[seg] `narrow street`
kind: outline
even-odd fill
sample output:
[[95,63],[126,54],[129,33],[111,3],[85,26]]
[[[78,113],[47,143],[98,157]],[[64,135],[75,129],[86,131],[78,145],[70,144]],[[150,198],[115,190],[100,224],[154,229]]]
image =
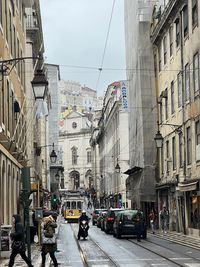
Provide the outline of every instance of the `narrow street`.
[[168,267],[177,266],[200,267],[199,249],[195,249],[163,239],[162,236],[153,235],[149,234],[147,240],[142,240],[139,244],[135,238],[124,238],[118,239],[114,238],[112,234],[107,235],[98,228],[90,224],[89,237],[85,241],[83,240],[77,241],[78,224],[68,224],[63,221],[60,227],[60,231],[58,239],[58,251],[56,255],[61,266],[74,266],[78,267],[83,266],[118,266],[125,267],[127,266],[132,267],[139,266],[137,267],[154,266],[164,266]]

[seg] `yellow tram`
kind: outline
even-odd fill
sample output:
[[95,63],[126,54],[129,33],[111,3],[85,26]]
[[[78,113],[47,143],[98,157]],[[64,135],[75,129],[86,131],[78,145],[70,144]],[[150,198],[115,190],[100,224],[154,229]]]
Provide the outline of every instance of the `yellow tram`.
[[83,196],[80,195],[82,194],[78,191],[67,191],[65,195],[64,204],[64,217],[67,222],[78,222],[79,217],[81,216],[81,212],[83,208],[83,204],[84,200]]

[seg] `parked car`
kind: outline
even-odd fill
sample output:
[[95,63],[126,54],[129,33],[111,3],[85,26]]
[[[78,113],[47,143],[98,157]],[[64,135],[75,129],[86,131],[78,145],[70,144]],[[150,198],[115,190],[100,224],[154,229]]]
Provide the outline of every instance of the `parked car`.
[[107,234],[111,231],[113,231],[113,225],[115,218],[119,212],[124,210],[125,209],[114,208],[109,210],[108,210],[107,214],[104,216],[103,221],[103,227],[106,234]]
[[99,229],[100,227],[102,231],[102,224],[105,214],[106,216],[107,210],[106,211],[104,210],[105,211],[101,211],[100,210],[99,215],[97,219],[97,223],[96,224]]
[[[137,234],[137,225],[136,227],[137,221],[137,210],[125,210],[118,213],[114,221],[113,228],[113,236],[119,238],[121,238],[122,235],[129,235],[136,236]],[[144,239],[146,239],[147,235],[147,229],[143,213],[142,212],[143,219],[142,217],[141,226],[141,237]]]
[[97,219],[99,215],[100,211],[107,211],[107,209],[95,209],[92,214],[92,223],[94,226],[97,222]]

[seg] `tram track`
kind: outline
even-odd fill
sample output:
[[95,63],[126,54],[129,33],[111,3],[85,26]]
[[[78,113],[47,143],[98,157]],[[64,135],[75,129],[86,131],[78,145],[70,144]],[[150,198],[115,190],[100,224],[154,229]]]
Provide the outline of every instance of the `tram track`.
[[[94,239],[90,236],[87,242],[90,241],[90,243],[93,243],[93,248],[94,250],[94,245],[103,253],[104,257],[104,259],[103,260],[108,262],[109,266],[113,266],[120,267],[120,265],[106,252],[105,251]],[[91,265],[92,260],[88,260],[87,256],[85,252],[81,246],[79,240],[78,241],[77,236],[75,231],[75,227],[73,227],[73,225],[70,225],[73,232],[74,237],[80,254],[84,267],[90,267]],[[85,240],[84,242],[86,242]]]
[[[176,260],[172,258],[167,257],[163,254],[165,253],[160,253],[152,249],[149,249],[151,248],[145,246],[144,244],[148,243],[155,244],[153,245],[159,246],[165,249],[167,249],[172,252],[174,253],[174,251],[168,247],[158,244],[157,243],[152,241],[146,240],[145,239],[142,243],[139,243],[139,242],[128,239],[126,240],[129,241],[129,242],[134,244],[150,252],[164,259],[169,262],[181,267],[185,267],[188,266],[188,265],[180,263]],[[187,260],[193,260],[198,261],[199,264],[199,260],[193,257],[188,257],[186,258],[184,254],[183,256],[185,257],[182,259]],[[145,243],[144,242],[145,241]]]

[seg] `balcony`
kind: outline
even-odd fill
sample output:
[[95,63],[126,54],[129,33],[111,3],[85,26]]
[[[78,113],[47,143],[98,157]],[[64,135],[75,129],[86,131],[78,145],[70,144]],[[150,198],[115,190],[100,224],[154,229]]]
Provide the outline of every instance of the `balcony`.
[[38,19],[37,20],[37,15],[27,15],[26,18],[26,30],[29,31],[27,30],[32,31],[39,30]]

